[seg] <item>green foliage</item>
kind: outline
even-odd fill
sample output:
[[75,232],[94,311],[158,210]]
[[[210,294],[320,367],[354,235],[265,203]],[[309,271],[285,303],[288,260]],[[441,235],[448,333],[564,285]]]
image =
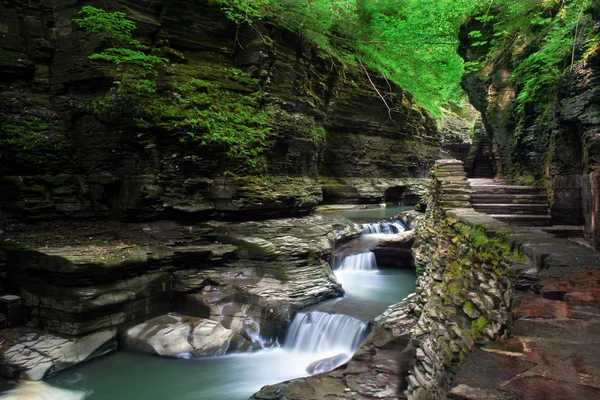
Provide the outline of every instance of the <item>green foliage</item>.
[[[258,172],[265,170],[266,162],[262,154],[270,145],[270,136],[272,120],[270,111],[261,106],[261,91],[246,95],[222,89],[218,84],[198,79],[192,79],[186,82],[174,81],[170,83],[172,94],[171,98],[157,98],[153,104],[150,112],[153,124],[181,136],[181,142],[197,143],[203,146],[218,146],[224,149],[229,157],[239,160]],[[240,76],[243,72],[231,69],[231,73]]]
[[325,142],[327,133],[324,127],[320,125],[315,124],[312,128],[310,137],[312,142],[318,145],[323,145]]
[[[128,116],[140,128],[160,127],[179,137],[181,142],[221,148],[230,158],[238,160],[260,173],[265,167],[265,160],[262,154],[270,144],[271,114],[261,106],[262,93],[258,91],[248,94],[241,94],[221,88],[218,84],[198,79],[171,81],[165,91],[158,92],[156,81],[159,65],[169,60],[149,53],[150,49],[133,38],[134,23],[126,19],[124,13],[106,11],[87,6],[79,13],[84,17],[74,20],[80,27],[103,38],[111,47],[89,56],[90,60],[104,62],[112,66],[115,73],[115,84],[106,95],[94,101],[94,110],[97,116],[108,122],[118,121]],[[269,1],[249,1],[230,0],[222,3],[227,15],[238,23],[250,23],[254,19],[261,19],[257,11]],[[238,68],[230,68],[224,71],[228,79],[248,87],[257,87],[257,82]]]
[[83,17],[74,19],[74,21],[77,25],[89,32],[127,45],[137,46],[141,44],[132,37],[132,32],[136,29],[136,25],[131,21],[127,20],[124,12],[110,12],[90,6],[84,6],[78,14]]
[[487,57],[480,62],[480,70],[483,64],[489,66],[489,71],[503,63],[512,63],[513,72],[511,78],[517,85],[516,109],[522,119],[526,105],[534,102],[547,103],[557,92],[559,83],[566,73],[575,66],[578,60],[582,60],[600,38],[591,22],[586,16],[586,10],[594,4],[592,0],[502,0],[493,2],[494,8],[489,8],[478,20],[493,23],[493,35],[489,39],[490,51]]
[[463,61],[456,53],[459,26],[474,9],[477,2],[473,0],[288,0],[280,1],[218,0],[232,21],[252,23],[254,19],[269,20],[299,34],[316,45],[336,63],[340,61],[347,67],[358,67],[359,61],[380,71],[391,80],[412,93],[420,104],[436,115],[441,115],[440,106],[452,103],[459,103],[463,92],[460,87],[460,80],[463,73]]
[[245,23],[252,24],[253,21],[262,19],[265,12],[264,10],[269,4],[271,0],[217,0],[217,3],[221,4],[223,11],[226,13],[227,17],[236,23]]
[[99,117],[105,120],[111,120],[122,114],[124,109],[131,114],[137,113],[148,94],[155,93],[156,89],[155,79],[158,73],[157,66],[168,61],[168,59],[145,53],[150,49],[133,38],[133,32],[137,26],[126,18],[125,12],[111,12],[85,5],[79,13],[83,17],[74,19],[76,24],[87,31],[105,39],[111,46],[100,52],[92,54],[88,58],[93,61],[103,61],[115,66],[115,84],[105,96],[94,102],[94,110]]
[[34,116],[27,118],[27,119],[0,124],[0,138],[3,144],[9,146],[15,151],[29,151],[41,148],[46,145],[44,136],[51,127],[43,120]]

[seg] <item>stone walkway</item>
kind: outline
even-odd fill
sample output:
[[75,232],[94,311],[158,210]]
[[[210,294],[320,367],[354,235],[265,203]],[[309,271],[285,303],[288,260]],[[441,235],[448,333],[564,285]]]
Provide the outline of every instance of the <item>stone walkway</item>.
[[530,261],[529,265],[515,267],[519,277],[513,299],[514,324],[508,339],[492,343],[474,351],[460,367],[448,398],[453,399],[535,400],[600,399],[600,346],[600,301],[600,253],[566,238],[559,238],[538,229],[510,226],[469,209],[455,209],[448,212],[464,221],[482,224],[491,235],[498,231],[511,232],[508,239],[514,247],[521,249]]

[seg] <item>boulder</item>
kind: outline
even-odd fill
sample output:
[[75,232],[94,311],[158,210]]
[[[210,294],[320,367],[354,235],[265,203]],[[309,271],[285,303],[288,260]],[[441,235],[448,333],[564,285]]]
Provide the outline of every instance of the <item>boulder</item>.
[[123,335],[125,346],[130,349],[156,354],[163,356],[184,358],[204,356],[217,356],[234,351],[245,351],[251,349],[251,344],[238,334],[224,327],[216,321],[174,314],[166,314],[152,319],[127,329]]
[[313,362],[307,366],[306,371],[307,372],[312,375],[327,372],[332,370],[342,364],[350,358],[349,354],[342,353],[338,354],[338,355],[318,360]]
[[378,265],[389,267],[400,267],[405,268],[413,266],[412,253],[412,246],[415,241],[415,234],[413,230],[409,231],[405,231],[397,234],[381,236],[376,246],[371,249],[375,254]]
[[14,379],[21,378],[32,380],[40,380],[47,376],[67,368],[89,360],[115,350],[117,346],[116,337],[116,331],[112,329],[103,330],[87,335],[74,338],[66,336],[48,333],[41,330],[25,326],[3,329],[1,335],[3,339],[0,343],[0,375]]

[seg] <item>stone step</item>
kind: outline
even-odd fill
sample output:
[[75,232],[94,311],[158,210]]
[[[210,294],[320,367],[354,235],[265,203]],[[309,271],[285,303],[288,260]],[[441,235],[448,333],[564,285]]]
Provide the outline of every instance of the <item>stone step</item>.
[[497,219],[501,221],[512,225],[521,226],[551,226],[551,217],[548,215],[524,215],[502,214],[489,214],[490,217]]
[[493,172],[479,172],[475,171],[473,174],[473,177],[476,178],[491,178],[494,176]]
[[541,215],[548,215],[548,209],[546,203],[540,203],[538,204],[473,204],[473,207],[476,211],[488,214],[518,214]]
[[473,193],[505,194],[547,194],[546,188],[538,186],[524,186],[502,185],[483,185],[475,184],[471,183]]
[[462,179],[466,177],[466,175],[464,171],[463,171],[459,173],[455,172],[447,172],[441,171],[443,172],[438,172],[434,175],[438,178],[446,178],[450,177],[451,179],[455,178],[458,179]]
[[501,194],[479,193],[472,193],[472,203],[477,204],[542,204],[547,202],[547,194]]
[[563,238],[577,238],[584,237],[584,227],[581,225],[555,225],[548,228],[543,230],[543,231],[551,234],[556,237]]

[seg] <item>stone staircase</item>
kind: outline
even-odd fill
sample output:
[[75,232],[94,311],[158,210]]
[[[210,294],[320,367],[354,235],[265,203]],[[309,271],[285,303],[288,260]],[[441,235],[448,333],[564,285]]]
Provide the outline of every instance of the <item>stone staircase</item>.
[[513,225],[524,226],[547,226],[551,225],[551,218],[549,214],[547,199],[547,193],[545,187],[531,186],[522,186],[508,185],[506,181],[497,181],[489,179],[471,179],[470,181],[472,190],[471,199],[472,206],[476,211],[487,214],[499,220]]
[[484,133],[480,137],[479,148],[476,157],[474,161],[473,177],[474,179],[485,178],[492,178],[495,176],[494,171],[492,159],[492,145],[488,135]]

